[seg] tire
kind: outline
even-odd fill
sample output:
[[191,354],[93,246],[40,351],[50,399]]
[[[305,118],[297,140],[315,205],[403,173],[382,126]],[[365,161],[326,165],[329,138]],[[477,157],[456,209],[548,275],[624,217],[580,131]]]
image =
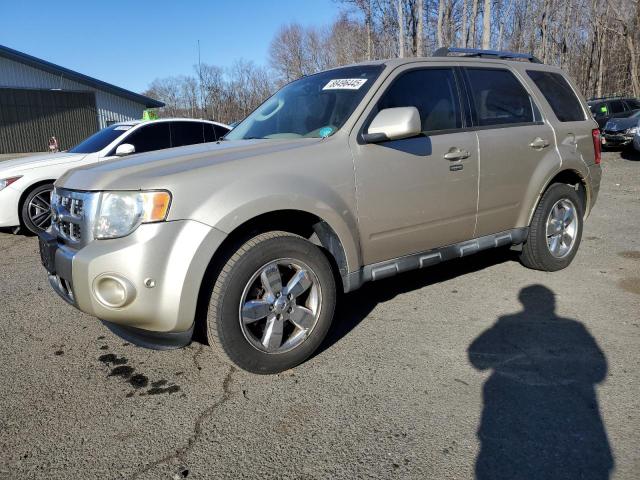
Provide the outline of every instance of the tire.
[[[210,345],[234,364],[247,371],[259,374],[275,374],[294,367],[309,358],[322,342],[331,326],[336,302],[336,285],[331,265],[325,255],[318,247],[301,237],[285,232],[274,231],[258,235],[244,243],[227,261],[216,278],[207,313],[207,336]],[[283,288],[278,291],[278,274]],[[256,306],[255,315],[249,305]]]
[[[37,234],[49,227],[51,218],[50,205],[50,193],[53,189],[53,184],[45,184],[37,187],[29,192],[24,201],[20,210],[20,214],[22,225],[33,234]],[[48,201],[43,197],[49,197]]]
[[[544,193],[534,213],[526,241],[520,255],[520,261],[525,267],[543,271],[556,271],[566,268],[572,261],[576,254],[580,244],[583,228],[584,207],[581,199],[576,191],[571,185],[557,183],[551,185]],[[567,212],[573,206],[575,223],[568,223]],[[558,221],[559,216],[565,220]],[[566,239],[572,238],[571,243]]]

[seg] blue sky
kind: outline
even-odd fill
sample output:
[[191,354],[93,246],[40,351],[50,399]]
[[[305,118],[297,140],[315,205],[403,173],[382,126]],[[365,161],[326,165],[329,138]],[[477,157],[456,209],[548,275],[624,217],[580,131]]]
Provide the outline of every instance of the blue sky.
[[241,58],[263,65],[267,64],[269,42],[282,23],[298,22],[304,25],[323,25],[334,19],[341,7],[335,0],[186,0],[180,1],[154,0],[63,0],[56,2],[35,0],[11,1],[0,0],[0,44],[137,92],[143,91],[154,78],[193,73],[193,66],[197,61],[197,40],[200,40],[202,62],[226,66]]

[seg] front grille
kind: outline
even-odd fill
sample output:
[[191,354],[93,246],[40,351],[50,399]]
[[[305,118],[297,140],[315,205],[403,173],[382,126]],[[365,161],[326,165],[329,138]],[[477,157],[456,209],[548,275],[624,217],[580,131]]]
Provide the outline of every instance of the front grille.
[[91,221],[96,195],[89,192],[80,192],[56,188],[52,197],[53,221],[52,220],[53,231],[64,243],[74,247],[79,248],[85,245],[92,240],[91,230]]

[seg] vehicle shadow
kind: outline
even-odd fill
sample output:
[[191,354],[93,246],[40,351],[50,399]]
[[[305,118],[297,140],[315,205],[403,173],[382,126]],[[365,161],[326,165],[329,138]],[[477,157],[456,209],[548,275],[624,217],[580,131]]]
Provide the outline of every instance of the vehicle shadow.
[[632,148],[628,149],[625,149],[620,152],[622,158],[626,160],[635,161],[640,161],[640,152]]
[[377,304],[393,299],[397,295],[439,283],[495,265],[509,261],[517,261],[517,253],[507,248],[489,250],[461,259],[454,260],[421,270],[404,273],[394,277],[366,284],[356,291],[339,296],[338,303],[332,326],[326,338],[313,356],[319,355],[347,335],[363,320],[367,317]]
[[28,229],[20,227],[0,227],[0,234],[14,235],[18,235],[24,237],[30,237],[37,236],[28,230]]
[[600,413],[595,386],[607,377],[607,360],[594,338],[579,320],[556,316],[554,292],[541,285],[532,285],[521,290],[519,298],[524,308],[518,313],[499,317],[494,325],[479,335],[468,348],[469,361],[478,370],[494,370],[483,386],[483,409],[478,434],[481,446],[476,463],[476,478],[480,480],[521,479],[608,479],[615,463]]

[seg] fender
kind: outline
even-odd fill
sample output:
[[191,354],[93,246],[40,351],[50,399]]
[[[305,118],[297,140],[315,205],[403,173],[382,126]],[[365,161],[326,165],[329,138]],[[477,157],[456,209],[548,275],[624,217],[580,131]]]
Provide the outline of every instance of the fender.
[[342,245],[346,259],[348,272],[358,270],[361,266],[359,239],[353,237],[353,233],[358,231],[354,210],[353,187],[349,188],[346,181],[336,189],[311,177],[296,175],[286,175],[266,174],[257,179],[246,177],[218,189],[198,208],[193,213],[190,217],[228,234],[243,224],[260,215],[280,210],[297,210],[315,215],[324,221],[337,235]]
[[544,182],[531,182],[527,194],[526,198],[533,198],[533,202],[528,203],[525,209],[523,209],[518,225],[526,226],[530,225],[532,219],[536,208],[543,194],[557,175],[563,172],[570,172],[576,174],[581,180],[586,192],[585,219],[590,212],[590,208],[592,195],[591,186],[589,180],[589,170],[583,160],[573,155],[563,158],[561,167],[550,170],[537,171],[536,174],[540,173],[540,177],[544,178]]

